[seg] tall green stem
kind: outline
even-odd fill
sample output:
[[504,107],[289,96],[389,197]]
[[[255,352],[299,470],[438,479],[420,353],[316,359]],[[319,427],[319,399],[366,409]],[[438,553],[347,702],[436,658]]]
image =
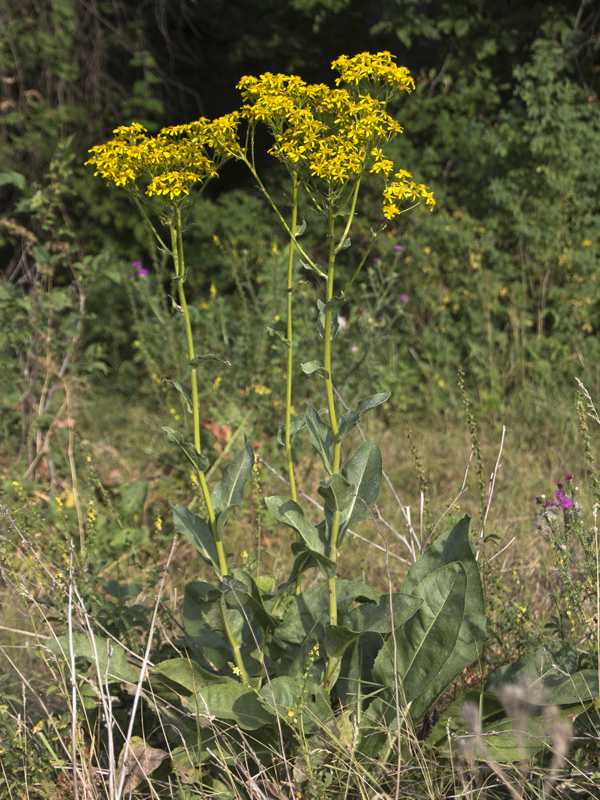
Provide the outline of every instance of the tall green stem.
[[[179,302],[183,313],[188,355],[190,363],[194,358],[194,352],[193,339],[188,307],[184,289],[185,275],[185,265],[183,248],[181,216],[178,210],[175,223],[170,223],[171,245],[178,291]],[[216,517],[205,474],[201,469],[197,468],[197,474],[206,505],[211,530],[215,543],[219,561],[219,567],[223,577],[229,574],[223,545],[218,536]],[[238,673],[245,683],[249,680],[241,657],[240,646],[233,635],[228,624],[225,604],[222,596],[220,606],[221,614],[226,637],[231,648]],[[194,443],[197,453],[201,456],[200,424],[198,399],[197,368],[191,367],[191,376],[192,410],[193,418]]]
[[[329,248],[324,335],[324,366],[327,371],[326,387],[329,416],[334,442],[333,474],[340,472],[341,448],[335,406],[331,361],[331,328],[333,311],[330,305],[333,294],[335,263],[336,253],[334,216],[330,204],[329,213]],[[333,562],[337,562],[337,540],[339,524],[339,513],[336,509],[332,517],[329,548],[329,557]],[[329,595],[330,624],[337,625],[336,577],[334,576],[328,581]],[[328,666],[328,677],[330,671]]]
[[293,272],[297,219],[298,191],[296,174],[293,172],[293,198],[290,241],[288,261],[287,292],[287,335],[288,345],[287,368],[286,399],[285,440],[287,467],[293,501],[297,503],[297,493],[291,443],[291,416],[292,394],[293,362],[293,330],[292,307]]
[[[188,354],[188,358],[190,362],[195,358],[192,331],[184,287],[185,277],[185,267],[181,228],[181,216],[178,210],[175,224],[170,223],[171,245],[180,306],[184,316],[184,323]],[[215,542],[219,560],[219,566],[223,576],[228,575],[228,570],[223,546],[218,536],[216,518],[204,472],[198,468],[197,472],[199,481],[206,505],[211,529]],[[200,423],[198,397],[197,369],[191,367],[191,385],[194,443],[197,453],[201,456]]]

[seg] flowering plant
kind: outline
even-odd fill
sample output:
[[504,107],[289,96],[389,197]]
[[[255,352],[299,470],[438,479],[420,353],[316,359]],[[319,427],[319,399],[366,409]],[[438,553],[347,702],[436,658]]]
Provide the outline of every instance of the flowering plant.
[[[164,428],[170,441],[180,447],[193,465],[206,511],[206,519],[184,506],[172,506],[175,527],[214,570],[215,582],[195,581],[186,586],[183,616],[189,654],[151,666],[147,678],[154,704],[169,703],[169,714],[182,725],[191,714],[204,729],[209,722],[232,721],[244,731],[261,730],[261,744],[282,741],[283,732],[305,750],[309,738],[339,718],[359,727],[353,746],[356,757],[371,757],[390,745],[380,726],[395,726],[397,737],[402,719],[418,720],[464,667],[477,659],[484,637],[483,601],[478,569],[468,542],[468,517],[437,539],[424,553],[418,553],[400,592],[381,595],[362,582],[338,578],[338,555],[344,540],[377,500],[382,482],[382,453],[374,439],[367,439],[351,454],[342,452],[342,442],[359,424],[364,415],[389,400],[389,391],[373,393],[342,414],[335,396],[333,343],[342,324],[336,310],[363,266],[379,231],[349,281],[336,295],[336,263],[350,242],[362,179],[367,172],[383,175],[381,229],[409,203],[435,204],[432,193],[384,155],[383,147],[403,130],[385,108],[393,97],[415,86],[406,68],[398,67],[389,53],[339,58],[332,66],[339,72],[335,88],[307,84],[296,76],[265,74],[241,79],[242,109],[212,122],[204,120],[164,130],[153,138],[138,124],[116,129],[114,139],[93,149],[90,161],[100,176],[129,191],[144,215],[157,215],[170,236],[167,244],[160,229],[152,228],[160,246],[171,255],[190,368],[190,387],[172,380],[193,420],[193,441],[174,428]],[[196,355],[185,290],[186,274],[183,239],[189,213],[201,192],[229,158],[249,169],[289,236],[286,336],[279,334],[287,351],[286,416],[277,440],[284,448],[290,495],[263,498],[274,519],[294,531],[291,571],[279,587],[260,571],[260,562],[246,558],[242,570],[229,564],[224,529],[232,511],[240,505],[256,461],[249,441],[224,470],[221,480],[210,490],[207,477],[209,463],[201,448],[197,371],[214,355]],[[301,284],[294,275],[297,259],[324,284],[323,299],[318,301],[316,331],[322,343],[323,359],[302,363],[303,372],[323,381],[325,408],[307,402],[305,414],[292,415],[293,294]],[[288,221],[264,186],[255,163],[255,134],[265,124],[274,142],[269,152],[286,166],[291,180],[291,212]],[[292,441],[299,433],[307,434],[321,461],[323,472],[317,495],[322,517],[315,525],[299,501],[306,496],[298,486]],[[298,226],[298,187],[303,186],[315,210],[327,219],[327,263],[319,265],[298,242],[305,226]],[[323,582],[309,583],[305,578],[316,570]],[[297,783],[308,782],[306,770],[298,768]]]

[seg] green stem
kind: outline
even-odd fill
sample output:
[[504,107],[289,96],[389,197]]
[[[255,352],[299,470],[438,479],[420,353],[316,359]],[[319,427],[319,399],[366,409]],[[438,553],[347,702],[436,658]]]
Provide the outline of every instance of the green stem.
[[234,661],[242,681],[246,684],[248,683],[248,676],[246,672],[241,654],[241,649],[239,644],[233,635],[227,621],[225,600],[223,595],[221,595],[219,603],[224,629],[229,646],[230,645],[233,655]]
[[293,363],[293,330],[292,307],[293,271],[294,249],[296,234],[298,197],[297,176],[293,172],[293,198],[290,242],[288,262],[287,293],[287,333],[288,345],[287,368],[286,400],[285,435],[286,459],[291,492],[293,501],[297,503],[297,493],[291,443],[291,415],[292,393]]
[[326,294],[326,304],[324,334],[324,367],[327,371],[326,387],[329,417],[334,440],[334,448],[333,473],[339,472],[341,455],[341,444],[339,440],[339,431],[337,423],[331,366],[331,327],[333,310],[329,304],[333,296],[335,260],[336,256],[335,235],[335,226],[331,207],[329,213],[329,251]]
[[292,231],[258,175],[252,163],[244,157],[242,160],[246,165],[277,216],[289,236],[295,247],[310,266],[313,269],[322,277],[326,277],[322,271],[314,262],[298,242],[294,231]]
[[[184,322],[189,362],[195,358],[190,317],[184,290],[185,274],[185,267],[181,228],[181,215],[178,209],[175,224],[169,222],[172,250],[179,301],[184,317]],[[219,560],[219,566],[223,577],[228,574],[228,570],[223,545],[218,536],[216,518],[205,475],[202,470],[196,469],[206,505],[211,529],[215,542]],[[198,396],[197,369],[191,368],[191,383],[194,443],[197,453],[201,455],[200,426]]]
[[[332,308],[327,305],[325,314],[324,337],[324,366],[327,371],[326,387],[330,425],[333,433],[334,443],[333,473],[339,473],[341,464],[341,444],[339,440],[339,430],[336,416],[331,363],[331,336]],[[332,299],[333,295],[335,261],[336,255],[334,217],[330,202],[329,209],[329,251],[326,296],[326,305]],[[336,626],[338,621],[337,606],[337,594],[336,590],[337,578],[334,576],[328,580],[329,612],[329,623]],[[332,517],[329,547],[329,559],[335,563],[337,562],[337,543],[339,524],[339,510],[335,509]],[[330,689],[338,672],[340,658],[331,657],[328,661],[324,684],[325,688]]]

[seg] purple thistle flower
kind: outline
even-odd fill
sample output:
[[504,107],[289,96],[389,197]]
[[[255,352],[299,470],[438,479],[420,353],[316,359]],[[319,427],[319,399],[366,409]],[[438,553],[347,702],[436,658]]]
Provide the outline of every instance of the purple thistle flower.
[[359,314],[363,314],[364,313],[364,309],[362,308],[360,308],[358,312]]
[[404,294],[403,293],[400,297],[401,302],[403,303],[407,303],[409,299],[408,295]]
[[562,490],[564,485],[562,485],[564,484],[560,482],[558,483],[557,484],[557,488],[560,490]]
[[138,270],[142,268],[143,266],[143,262],[141,261],[134,261],[132,265],[134,268]]
[[566,477],[567,482],[571,482],[573,479],[573,475],[571,474],[567,474]]
[[555,495],[557,500],[560,501],[564,498],[564,495],[562,491],[557,491]]
[[374,258],[373,260],[373,264],[378,264],[380,259],[378,258]]
[[148,269],[144,268],[142,268],[138,270],[138,276],[141,277],[149,276],[150,273]]
[[568,497],[563,497],[560,501],[560,506],[565,510],[570,508],[574,505],[572,498]]
[[394,246],[394,251],[399,253],[402,252],[403,252],[403,248],[401,245],[398,245]]

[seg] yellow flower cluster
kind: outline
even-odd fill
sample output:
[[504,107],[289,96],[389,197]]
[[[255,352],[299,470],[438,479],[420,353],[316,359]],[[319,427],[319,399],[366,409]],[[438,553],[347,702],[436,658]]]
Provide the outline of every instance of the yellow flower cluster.
[[408,200],[415,202],[421,198],[425,199],[427,205],[432,209],[435,204],[435,200],[432,192],[428,191],[426,186],[422,184],[415,184],[413,181],[409,180],[412,176],[407,172],[402,170],[395,174],[396,180],[387,185],[383,193],[384,198],[383,209],[384,215],[388,220],[402,213],[398,203]]
[[389,173],[394,165],[384,157],[380,147],[402,131],[402,127],[386,113],[384,103],[367,95],[354,98],[346,89],[332,89],[323,84],[309,85],[296,76],[276,75],[267,72],[259,78],[244,77],[238,86],[245,101],[241,114],[252,123],[265,122],[276,140],[270,152],[296,172],[304,182],[310,185],[316,177],[338,187],[368,169]]
[[89,152],[93,155],[86,163],[95,166],[96,174],[117,185],[136,190],[136,182],[143,177],[148,181],[145,192],[148,196],[157,195],[170,200],[188,194],[192,186],[218,176],[218,169],[225,160],[242,152],[237,137],[237,129],[240,121],[239,114],[235,113],[212,121],[201,119],[186,125],[164,128],[154,137],[147,135],[147,130],[138,123],[117,128],[114,132],[114,138],[105,144],[93,147]]
[[392,55],[387,51],[375,54],[363,53],[353,57],[342,56],[332,63],[332,68],[338,71],[341,77],[336,79],[336,85],[344,84],[359,87],[364,94],[370,89],[377,97],[381,88],[386,89],[386,99],[402,91],[411,92],[415,87],[414,81],[406,68],[397,66]]
[[[397,66],[390,52],[375,54],[364,53],[352,58],[343,55],[331,65],[342,75],[336,81],[338,88],[332,89],[323,84],[309,85],[296,76],[266,73],[259,77],[247,76],[238,83],[244,102],[240,114],[252,125],[261,122],[267,125],[276,141],[270,152],[300,178],[310,192],[318,194],[322,181],[330,192],[339,193],[346,185],[366,171],[383,174],[387,180],[394,168],[393,161],[384,155],[382,147],[403,131],[402,127],[386,112],[386,104],[394,93],[413,91],[414,83],[406,68]],[[384,191],[384,215],[389,219],[401,213],[398,202],[424,198],[429,206],[435,205],[432,193],[423,185],[407,180],[411,174],[401,171]],[[383,100],[377,98],[383,88],[386,94]]]

